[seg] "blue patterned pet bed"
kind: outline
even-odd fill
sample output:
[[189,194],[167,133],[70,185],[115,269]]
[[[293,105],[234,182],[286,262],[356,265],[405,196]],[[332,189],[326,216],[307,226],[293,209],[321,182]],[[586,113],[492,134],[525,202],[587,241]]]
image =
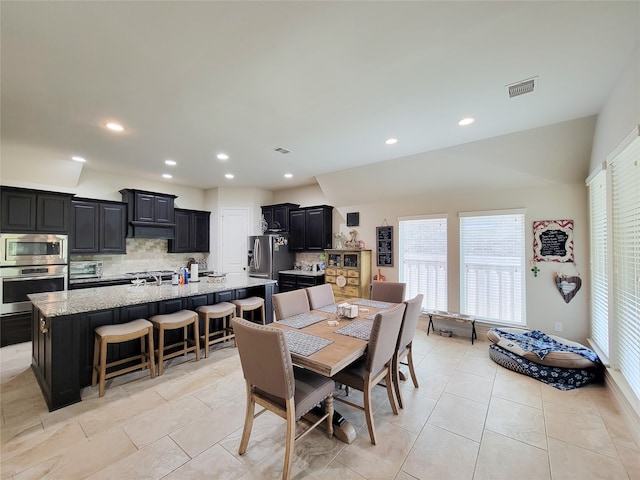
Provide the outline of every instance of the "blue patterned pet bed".
[[578,388],[592,382],[602,380],[602,366],[586,368],[567,368],[546,366],[526,359],[515,354],[495,344],[489,345],[489,355],[492,360],[502,366],[512,371],[526,375],[550,385],[561,390],[569,390]]

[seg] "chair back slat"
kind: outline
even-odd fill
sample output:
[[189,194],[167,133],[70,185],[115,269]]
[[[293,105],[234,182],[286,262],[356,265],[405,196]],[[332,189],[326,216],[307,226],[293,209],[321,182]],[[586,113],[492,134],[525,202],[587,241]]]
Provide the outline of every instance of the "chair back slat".
[[295,382],[290,353],[286,343],[283,331],[271,327],[259,325],[243,319],[236,317],[232,321],[244,376],[250,384],[271,395],[284,399],[292,398],[295,391]]
[[374,280],[372,283],[371,298],[373,300],[395,303],[400,303],[404,301],[406,287],[406,283],[396,282],[378,281]]
[[325,284],[309,287],[305,289],[307,293],[309,301],[310,307],[313,310],[335,303],[335,299],[333,291],[331,284],[325,283]]

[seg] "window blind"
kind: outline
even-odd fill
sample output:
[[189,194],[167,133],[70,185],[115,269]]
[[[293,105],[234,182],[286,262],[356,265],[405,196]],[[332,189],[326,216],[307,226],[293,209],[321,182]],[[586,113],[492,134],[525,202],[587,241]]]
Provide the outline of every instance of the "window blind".
[[511,212],[461,213],[460,220],[461,313],[472,315],[478,318],[520,325],[525,325],[525,245],[524,212]]
[[607,204],[606,171],[603,170],[597,174],[589,184],[590,230],[591,257],[590,262],[591,276],[591,337],[605,355],[609,357],[608,290],[607,233]]
[[611,295],[616,339],[616,353],[613,364],[618,367],[636,395],[640,398],[640,217],[640,138],[636,138],[619,154],[612,160],[611,166],[613,280],[615,287]]
[[406,283],[407,298],[412,298],[421,292],[424,296],[422,307],[428,309],[447,310],[447,219],[445,215],[435,217],[426,217],[399,219],[399,278]]

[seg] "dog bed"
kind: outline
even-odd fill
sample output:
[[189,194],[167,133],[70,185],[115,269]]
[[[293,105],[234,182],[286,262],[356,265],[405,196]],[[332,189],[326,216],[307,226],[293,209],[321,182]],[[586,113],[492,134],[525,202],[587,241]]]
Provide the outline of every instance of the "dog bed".
[[598,367],[600,363],[596,353],[583,345],[557,336],[549,335],[537,330],[530,331],[513,328],[493,328],[486,333],[489,340],[503,349],[527,360],[544,366],[579,369]]
[[528,360],[513,353],[495,344],[489,345],[489,355],[492,360],[502,366],[512,371],[526,375],[550,385],[561,390],[569,390],[581,387],[589,383],[602,380],[602,370],[600,366],[587,368],[566,368],[547,366]]

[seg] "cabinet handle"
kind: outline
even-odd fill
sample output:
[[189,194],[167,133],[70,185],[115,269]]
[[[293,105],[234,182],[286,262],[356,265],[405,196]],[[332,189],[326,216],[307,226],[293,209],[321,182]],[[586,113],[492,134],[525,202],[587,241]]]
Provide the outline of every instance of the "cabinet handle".
[[40,319],[40,332],[43,334],[47,334],[49,329],[48,328],[45,320],[42,316]]

